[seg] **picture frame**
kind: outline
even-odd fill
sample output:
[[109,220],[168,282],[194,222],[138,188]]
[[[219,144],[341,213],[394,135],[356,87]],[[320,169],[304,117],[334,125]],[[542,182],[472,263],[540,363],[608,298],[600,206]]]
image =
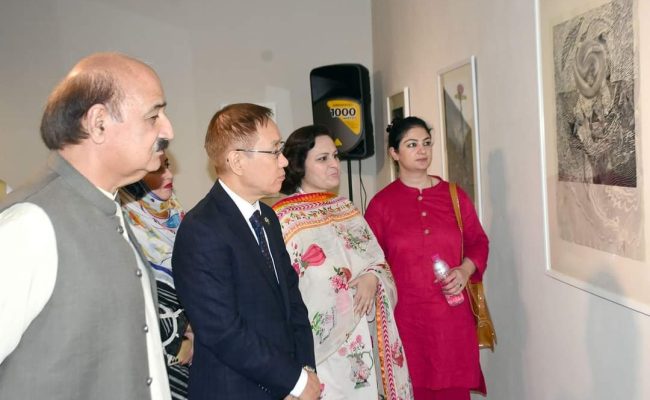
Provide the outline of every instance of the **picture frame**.
[[[387,122],[389,124],[397,117],[404,118],[410,116],[410,95],[408,87],[404,87],[402,91],[394,94],[386,98]],[[389,155],[387,159],[390,161],[390,178],[391,182],[398,178],[399,173],[397,164],[396,164]]]
[[443,69],[438,72],[438,92],[440,115],[440,145],[442,153],[442,168],[443,178],[451,182],[456,182],[467,194],[475,205],[479,220],[483,222],[481,190],[480,135],[478,113],[477,82],[476,57],[472,55],[468,58]]
[[572,286],[650,316],[650,272],[648,268],[650,195],[648,178],[642,173],[649,168],[650,146],[640,140],[641,113],[640,106],[645,99],[641,96],[639,74],[639,22],[636,13],[636,0],[536,0],[538,78],[545,249],[547,275]]

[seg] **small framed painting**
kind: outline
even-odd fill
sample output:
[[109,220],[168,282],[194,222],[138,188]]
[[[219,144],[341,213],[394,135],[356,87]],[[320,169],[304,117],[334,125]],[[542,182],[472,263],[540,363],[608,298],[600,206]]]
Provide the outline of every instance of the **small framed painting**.
[[476,67],[476,57],[471,57],[442,70],[438,74],[438,83],[440,108],[441,146],[443,157],[443,177],[450,182],[456,182],[468,195],[472,200],[476,208],[478,217],[482,220],[480,166],[479,137]]
[[[410,111],[409,88],[405,86],[402,91],[387,97],[386,101],[387,103],[387,121],[389,124],[396,118],[404,118],[410,116]],[[390,174],[391,181],[395,180],[399,174],[398,165],[389,157],[391,165]]]

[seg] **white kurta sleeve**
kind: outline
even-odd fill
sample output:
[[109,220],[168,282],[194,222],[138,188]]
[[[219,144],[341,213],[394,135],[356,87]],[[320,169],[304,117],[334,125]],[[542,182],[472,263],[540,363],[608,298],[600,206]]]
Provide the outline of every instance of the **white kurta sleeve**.
[[32,203],[17,203],[0,214],[0,285],[0,345],[0,364],[16,348],[22,336],[32,321],[41,311],[52,295],[56,279],[58,263],[56,240],[53,225],[44,210]]

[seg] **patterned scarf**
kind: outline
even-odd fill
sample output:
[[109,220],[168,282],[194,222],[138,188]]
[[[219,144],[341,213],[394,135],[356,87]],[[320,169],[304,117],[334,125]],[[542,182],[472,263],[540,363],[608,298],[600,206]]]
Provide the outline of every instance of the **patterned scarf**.
[[168,200],[163,201],[150,191],[142,180],[134,184],[121,189],[119,195],[126,220],[129,224],[144,254],[150,263],[156,280],[163,282],[174,288],[171,260],[174,241],[178,227],[185,214],[174,193]]

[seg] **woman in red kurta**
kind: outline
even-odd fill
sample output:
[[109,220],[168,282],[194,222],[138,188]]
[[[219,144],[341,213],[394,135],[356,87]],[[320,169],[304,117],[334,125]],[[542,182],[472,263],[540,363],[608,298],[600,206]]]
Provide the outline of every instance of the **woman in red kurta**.
[[[480,366],[475,324],[468,298],[455,308],[447,304],[445,294],[463,293],[467,282],[480,280],[485,270],[488,253],[488,239],[481,226],[471,201],[459,187],[459,199],[464,228],[462,240],[455,216],[447,182],[436,176],[427,175],[427,170],[431,161],[432,145],[430,130],[424,121],[414,116],[393,121],[389,128],[389,154],[399,165],[400,177],[381,191],[371,201],[365,216],[383,250],[394,275],[399,299],[395,312],[396,320],[408,361],[416,400],[441,399],[447,400],[468,399],[470,389],[485,393],[485,385]],[[432,266],[432,257],[436,253],[453,268],[444,282],[435,282]],[[461,261],[461,243],[464,243],[464,257]]]

